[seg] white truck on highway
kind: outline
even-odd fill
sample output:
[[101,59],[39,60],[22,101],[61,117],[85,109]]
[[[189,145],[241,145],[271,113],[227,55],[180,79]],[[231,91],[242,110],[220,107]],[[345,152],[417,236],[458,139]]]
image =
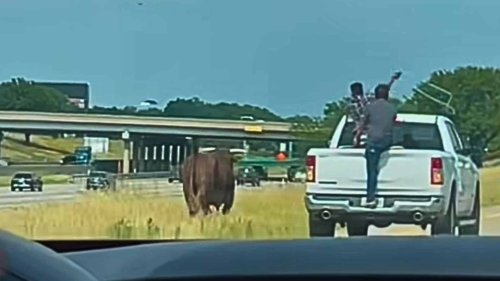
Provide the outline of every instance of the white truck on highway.
[[424,229],[430,224],[432,234],[467,235],[475,235],[479,234],[480,218],[480,178],[478,169],[469,157],[470,149],[463,142],[451,120],[442,115],[398,114],[395,122],[393,147],[382,155],[380,160],[377,193],[378,204],[376,208],[366,208],[361,206],[366,197],[366,170],[364,154],[365,148],[352,148],[354,123],[344,115],[334,132],[328,148],[313,148],[308,151],[306,163],[307,174],[305,202],[309,217],[309,231],[311,237],[334,236],[336,223],[347,226],[348,236],[360,236],[367,235],[369,225],[380,227],[389,227],[392,223],[420,225]]

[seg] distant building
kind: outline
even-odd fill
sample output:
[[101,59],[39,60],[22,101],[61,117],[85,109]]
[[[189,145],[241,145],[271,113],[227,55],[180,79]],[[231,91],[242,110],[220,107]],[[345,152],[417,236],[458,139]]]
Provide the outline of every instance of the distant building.
[[90,89],[90,85],[87,83],[62,82],[35,82],[35,85],[38,85],[47,87],[52,88],[60,92],[68,97],[68,101],[73,104],[82,109],[89,109]]

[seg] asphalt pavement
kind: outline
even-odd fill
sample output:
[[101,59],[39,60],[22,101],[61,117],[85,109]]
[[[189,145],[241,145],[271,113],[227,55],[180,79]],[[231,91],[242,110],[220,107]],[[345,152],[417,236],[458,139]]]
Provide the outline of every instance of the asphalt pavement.
[[[0,209],[1,209],[25,206],[37,203],[72,201],[77,200],[83,193],[95,191],[86,191],[84,182],[79,183],[55,184],[51,184],[44,185],[42,192],[33,192],[28,190],[12,192],[9,187],[4,187],[0,188]],[[169,184],[166,179],[135,179],[133,180],[125,180],[118,183],[118,188],[126,188],[131,191],[135,190],[140,192],[143,196],[156,196],[160,194],[165,196],[174,197],[182,196],[181,184]]]
[[[76,200],[83,194],[87,192],[81,182],[77,184],[51,185],[45,185],[43,192],[33,192],[29,191],[17,192],[11,192],[8,187],[0,188],[0,209],[18,207],[31,205],[36,203],[59,202],[70,202]],[[130,180],[123,182],[123,186],[127,187],[131,190],[140,190],[141,195],[154,197],[159,195],[171,197],[182,197],[182,193],[181,184],[170,184],[164,179],[143,179],[139,180]],[[369,236],[388,236],[428,236],[430,233],[430,229],[424,230],[417,226],[409,225],[394,225],[387,228],[378,228],[371,226],[369,230]],[[481,235],[490,236],[495,236],[500,235],[500,206],[486,207],[482,209],[482,214]],[[345,229],[338,228],[337,231],[337,236],[342,237],[346,237]],[[237,187],[241,189],[249,189],[254,190],[260,188],[248,187]],[[278,187],[277,184],[272,186]]]

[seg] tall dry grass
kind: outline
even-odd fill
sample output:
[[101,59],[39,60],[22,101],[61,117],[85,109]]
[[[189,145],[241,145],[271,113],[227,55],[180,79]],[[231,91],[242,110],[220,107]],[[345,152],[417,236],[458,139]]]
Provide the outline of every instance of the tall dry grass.
[[[183,198],[168,198],[159,194],[153,198],[136,193],[97,193],[88,195],[73,203],[59,203],[35,205],[31,207],[8,210],[3,210],[0,214],[0,227],[31,239],[53,239],[142,238],[190,239],[203,238],[246,239],[303,238],[308,237],[307,218],[303,200],[304,186],[299,185],[285,189],[273,188],[261,190],[238,190],[234,208],[229,216],[214,216],[202,218],[189,218]],[[483,206],[500,204],[500,166],[481,170]]]
[[0,215],[0,227],[29,238],[44,239],[56,239],[123,238],[127,239],[142,238],[190,239],[203,238],[248,239],[296,238],[307,237],[307,219],[303,201],[304,189],[299,186],[290,188],[251,191],[247,190],[238,192],[233,211],[227,216],[217,215],[201,218],[189,218],[183,198],[166,198],[159,196],[155,198],[144,197],[136,193],[101,193],[89,195],[74,203],[44,204],[22,209],[3,211]]

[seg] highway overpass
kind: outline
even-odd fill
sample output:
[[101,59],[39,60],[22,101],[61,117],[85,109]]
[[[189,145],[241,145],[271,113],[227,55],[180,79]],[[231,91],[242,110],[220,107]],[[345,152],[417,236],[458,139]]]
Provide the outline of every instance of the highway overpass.
[[247,139],[278,140],[283,141],[294,139],[291,130],[291,124],[279,122],[263,122],[236,120],[228,120],[181,118],[130,116],[71,113],[20,112],[16,111],[0,111],[0,130],[16,132],[64,132],[73,133],[84,132],[88,135],[107,135],[111,137],[120,138],[123,132],[127,130],[130,135],[166,135],[179,136]]
[[198,148],[198,140],[202,138],[250,139],[271,140],[286,142],[289,152],[291,152],[291,143],[295,138],[291,131],[291,124],[278,122],[263,122],[240,120],[225,120],[131,116],[92,114],[0,111],[0,131],[19,132],[35,134],[60,133],[84,133],[88,136],[102,136],[124,140],[124,150],[121,169],[122,173],[164,170],[182,163],[183,159]]

